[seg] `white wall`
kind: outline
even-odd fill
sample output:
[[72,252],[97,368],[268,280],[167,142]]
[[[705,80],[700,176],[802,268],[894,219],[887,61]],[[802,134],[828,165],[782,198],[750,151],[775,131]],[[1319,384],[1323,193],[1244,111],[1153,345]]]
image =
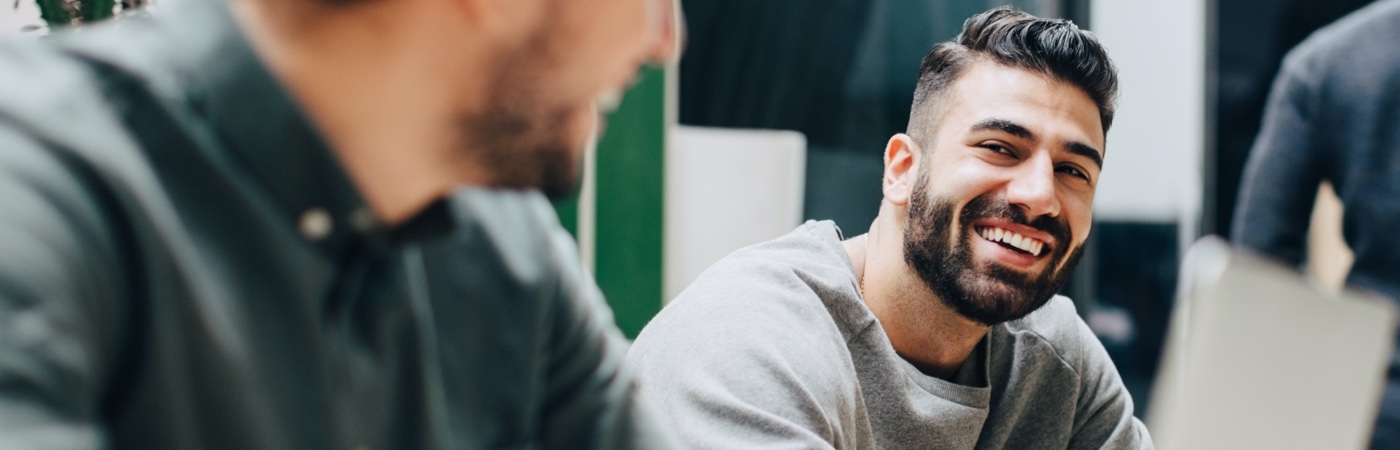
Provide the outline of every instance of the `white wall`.
[[1095,217],[1101,220],[1159,222],[1179,222],[1194,230],[1199,214],[1202,182],[1201,165],[1205,140],[1207,0],[1096,0],[1091,3],[1091,27],[1116,63],[1120,74],[1120,95],[1118,112],[1108,136],[1105,168],[1096,194]]
[[[17,9],[14,0],[0,0],[0,36],[7,36],[20,35],[23,28],[27,26],[44,26],[35,0],[19,0]],[[25,34],[34,35],[33,31]]]
[[792,230],[802,221],[806,159],[806,140],[803,134],[793,131],[711,128],[678,126],[671,129],[668,138],[665,187],[664,302],[672,299],[695,280],[704,270],[737,249],[776,238]]

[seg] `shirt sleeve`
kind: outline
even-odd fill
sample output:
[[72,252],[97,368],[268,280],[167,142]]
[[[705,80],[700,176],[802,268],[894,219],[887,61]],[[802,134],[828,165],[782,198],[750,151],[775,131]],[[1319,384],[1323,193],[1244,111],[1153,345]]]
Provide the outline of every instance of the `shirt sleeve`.
[[115,273],[115,245],[92,190],[66,162],[0,123],[0,448],[49,449],[103,448],[104,444],[99,409],[106,374],[110,371],[121,313],[113,301],[125,287]]
[[1067,449],[1151,449],[1155,446],[1146,427],[1134,415],[1134,403],[1117,370],[1102,344],[1084,322],[1076,320],[1079,330],[1079,341],[1084,354],[1078,368],[1081,383],[1071,438]]
[[1285,61],[1269,96],[1261,129],[1248,157],[1232,226],[1232,237],[1237,244],[1296,266],[1303,261],[1305,240],[1318,187],[1324,175],[1323,161],[1318,148],[1319,142],[1315,112],[1315,89],[1310,84],[1307,60],[1295,53]]
[[634,374],[624,363],[629,343],[616,326],[610,309],[596,285],[582,268],[572,240],[561,228],[552,237],[555,260],[561,268],[558,301],[548,319],[549,347],[543,426],[544,447],[551,449],[605,448],[610,449],[664,449],[677,447],[670,432],[659,423],[657,416],[639,397]]

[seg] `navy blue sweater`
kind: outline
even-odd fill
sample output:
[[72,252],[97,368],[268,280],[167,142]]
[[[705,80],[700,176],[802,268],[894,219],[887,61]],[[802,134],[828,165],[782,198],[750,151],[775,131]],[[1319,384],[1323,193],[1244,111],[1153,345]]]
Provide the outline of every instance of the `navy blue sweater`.
[[1347,282],[1400,300],[1400,0],[1381,0],[1318,31],[1289,53],[1273,86],[1261,128],[1247,165],[1233,224],[1233,235],[1239,244],[1297,265],[1302,264],[1306,233],[1318,185],[1323,180],[1331,181],[1344,204],[1343,235],[1356,257]]

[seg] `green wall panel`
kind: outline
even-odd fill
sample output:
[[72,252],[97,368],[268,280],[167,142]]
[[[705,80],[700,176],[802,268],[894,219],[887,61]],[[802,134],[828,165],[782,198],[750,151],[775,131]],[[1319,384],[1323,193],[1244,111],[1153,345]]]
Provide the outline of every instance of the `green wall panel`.
[[596,245],[595,276],[614,311],[619,326],[629,338],[634,338],[644,325],[660,310],[662,297],[664,165],[666,118],[666,75],[663,69],[648,68],[643,71],[638,83],[627,93],[620,106],[610,117],[604,134],[598,145],[596,171]]
[[553,201],[553,205],[558,215],[562,226],[577,239],[579,238],[578,233],[578,220],[579,194],[576,193],[565,198],[558,199]]

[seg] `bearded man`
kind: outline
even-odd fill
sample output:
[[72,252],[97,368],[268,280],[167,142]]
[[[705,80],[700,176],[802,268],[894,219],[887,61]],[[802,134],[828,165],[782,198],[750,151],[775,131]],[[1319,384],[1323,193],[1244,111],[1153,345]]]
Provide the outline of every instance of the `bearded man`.
[[626,344],[543,194],[564,194],[577,184],[581,151],[596,131],[600,98],[615,99],[643,63],[675,59],[678,25],[673,0],[186,0],[161,3],[149,12],[35,41],[0,43],[0,300],[0,449],[204,449],[667,448],[667,434],[643,411],[624,361]]
[[1113,65],[1093,35],[1064,20],[1043,20],[1005,7],[971,17],[955,41],[937,45],[923,61],[907,134],[894,135],[884,150],[883,203],[868,233],[845,240],[831,222],[809,222],[782,238],[737,251],[707,271],[645,327],[628,356],[639,367],[643,390],[690,446],[698,448],[1015,448],[1150,448],[1151,442],[1109,357],[1066,298],[1056,296],[1079,257],[1091,223],[1091,207],[1102,164],[1106,132],[1113,118],[1117,80]]

